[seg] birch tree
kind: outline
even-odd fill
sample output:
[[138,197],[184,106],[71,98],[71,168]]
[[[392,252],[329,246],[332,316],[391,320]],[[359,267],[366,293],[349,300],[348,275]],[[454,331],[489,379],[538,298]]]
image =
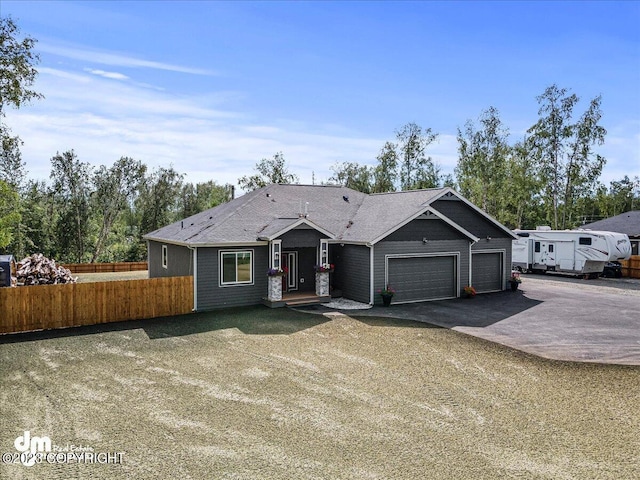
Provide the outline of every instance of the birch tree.
[[594,98],[585,112],[577,121],[573,121],[574,111],[580,97],[554,84],[547,88],[543,94],[536,98],[540,106],[538,113],[540,118],[528,131],[531,136],[532,148],[536,150],[539,160],[538,170],[544,187],[543,194],[548,218],[554,229],[571,227],[575,220],[574,213],[576,201],[589,192],[600,175],[606,161],[604,157],[595,152],[595,146],[600,145],[604,142],[606,131],[599,123],[601,118],[601,97]]

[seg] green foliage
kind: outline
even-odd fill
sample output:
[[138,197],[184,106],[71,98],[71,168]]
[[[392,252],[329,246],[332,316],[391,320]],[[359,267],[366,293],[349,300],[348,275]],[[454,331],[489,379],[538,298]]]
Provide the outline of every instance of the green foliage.
[[59,240],[59,254],[65,259],[70,259],[75,262],[79,263],[87,260],[86,256],[88,249],[90,230],[90,208],[89,201],[91,190],[90,182],[92,171],[91,167],[88,163],[80,161],[73,150],[54,155],[51,160],[52,168],[50,177],[53,181],[53,192],[60,207],[58,220],[56,226],[56,234]]
[[508,144],[508,130],[502,125],[497,108],[491,107],[480,115],[480,129],[476,130],[472,120],[467,121],[464,132],[458,129],[459,156],[456,172],[459,187],[462,194],[489,214],[497,218],[504,218],[506,214],[506,203],[509,197],[508,182],[508,158],[510,154],[510,148]]
[[364,193],[371,193],[372,183],[372,170],[370,167],[360,165],[354,162],[344,162],[341,164],[337,164],[331,167],[334,174],[330,177],[329,181]]
[[19,212],[16,208],[19,202],[19,194],[5,182],[0,179],[0,248],[4,248],[11,243],[12,238],[15,227],[20,221],[21,217]]
[[34,82],[37,75],[37,71],[34,66],[39,62],[39,56],[33,51],[36,41],[30,37],[19,40],[19,29],[15,23],[10,17],[0,18],[0,112],[4,112],[4,106],[9,105],[18,108],[24,103],[36,98],[42,98],[42,95],[30,89]]
[[258,189],[272,183],[279,184],[291,184],[298,183],[299,179],[296,175],[289,172],[282,152],[277,152],[272,159],[263,159],[257,163],[255,169],[259,173],[249,176],[244,176],[238,179],[238,184],[243,190],[250,191]]
[[233,195],[233,186],[229,184],[219,185],[214,181],[208,181],[195,184],[190,183],[184,184],[181,190],[178,209],[180,218],[185,218],[216,206],[231,200]]
[[431,157],[427,157],[425,152],[427,147],[436,140],[438,135],[429,128],[423,128],[414,123],[408,123],[396,131],[397,145],[397,154],[399,165],[399,177],[401,190],[409,190],[438,187],[440,178],[440,167],[434,163]]
[[398,162],[398,149],[397,145],[391,142],[386,142],[377,157],[378,163],[373,170],[373,180],[372,193],[381,193],[392,192],[396,190]]
[[531,145],[538,159],[538,170],[543,186],[543,196],[547,218],[554,228],[570,228],[577,223],[577,206],[580,199],[588,195],[592,190],[607,160],[593,151],[594,146],[603,144],[606,131],[599,123],[602,115],[600,107],[601,98],[597,97],[591,101],[588,108],[578,120],[573,120],[574,107],[579,103],[579,97],[554,84],[546,89],[537,99],[540,106],[538,122],[529,129]]
[[139,195],[136,201],[137,214],[139,215],[139,235],[143,235],[149,233],[177,220],[176,211],[182,186],[183,175],[175,171],[173,167],[165,168],[160,167],[156,170],[142,182]]

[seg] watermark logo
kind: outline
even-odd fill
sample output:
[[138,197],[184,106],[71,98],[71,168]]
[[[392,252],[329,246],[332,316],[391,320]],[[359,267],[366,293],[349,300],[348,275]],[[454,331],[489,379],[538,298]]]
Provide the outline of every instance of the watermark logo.
[[20,459],[22,464],[26,466],[34,466],[37,458],[36,453],[42,453],[51,452],[52,448],[51,440],[48,436],[39,437],[35,436],[31,437],[30,431],[24,431],[24,435],[18,436],[13,443],[17,451],[21,453],[28,453],[31,455],[21,455]]
[[31,431],[24,431],[22,435],[15,438],[14,445],[17,452],[1,454],[2,463],[9,464],[21,464],[30,467],[37,463],[60,464],[78,463],[89,464],[123,464],[124,452],[95,452],[93,447],[78,445],[69,445],[61,446],[53,444],[49,436],[32,436]]

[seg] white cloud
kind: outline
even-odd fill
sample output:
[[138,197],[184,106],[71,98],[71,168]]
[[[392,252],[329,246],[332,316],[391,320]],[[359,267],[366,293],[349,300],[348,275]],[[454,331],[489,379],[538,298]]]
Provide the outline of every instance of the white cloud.
[[72,59],[112,66],[139,68],[146,68],[177,72],[198,75],[215,75],[215,72],[205,69],[188,67],[153,61],[136,58],[128,55],[117,53],[108,52],[76,46],[66,46],[44,42],[38,44],[38,51]]
[[123,74],[115,72],[110,72],[102,70],[86,68],[83,70],[94,75],[102,76],[102,77],[111,79],[120,80],[127,80],[130,78]]

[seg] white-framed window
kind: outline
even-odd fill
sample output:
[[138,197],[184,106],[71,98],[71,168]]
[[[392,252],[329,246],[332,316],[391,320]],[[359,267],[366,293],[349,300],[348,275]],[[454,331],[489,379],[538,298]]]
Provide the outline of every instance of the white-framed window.
[[275,269],[281,269],[281,240],[273,240],[271,244],[271,267]]
[[162,267],[166,269],[168,264],[168,260],[167,245],[162,245]]
[[320,265],[324,265],[329,263],[328,258],[328,240],[325,239],[321,239],[320,241],[319,264]]
[[253,250],[243,250],[241,251],[220,251],[220,285],[230,285],[253,284]]

